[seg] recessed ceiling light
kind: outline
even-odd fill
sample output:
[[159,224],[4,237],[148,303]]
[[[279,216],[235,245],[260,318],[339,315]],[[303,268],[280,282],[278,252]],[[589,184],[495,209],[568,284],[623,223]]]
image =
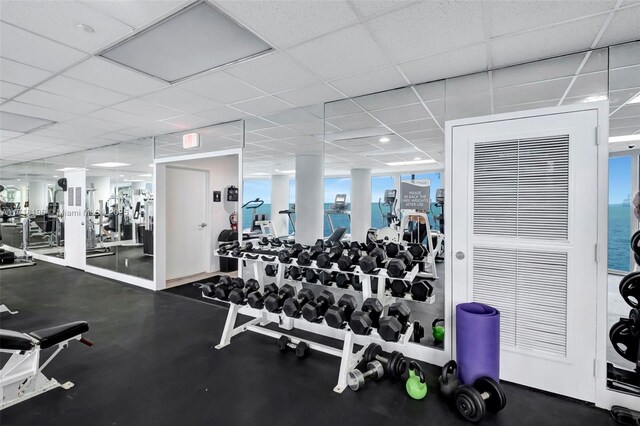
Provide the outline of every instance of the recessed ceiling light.
[[140,174],[137,176],[142,177],[151,177],[154,175],[150,174]]
[[432,159],[428,159],[426,160],[420,160],[406,161],[394,162],[386,163],[386,165],[391,166],[400,166],[411,165],[426,164],[435,163],[436,161]]
[[636,141],[640,141],[640,134],[632,134],[630,135],[619,136],[611,137],[609,139],[609,143],[624,142]]
[[390,138],[388,137],[381,137],[378,142],[385,143],[390,141]]
[[414,160],[417,160],[415,161],[420,160],[421,160],[421,157],[415,157]]
[[54,178],[58,178],[60,176],[56,175],[53,175]]
[[54,121],[8,112],[0,111],[0,129],[10,131],[25,133],[56,123]]
[[271,174],[264,172],[254,172],[249,174],[252,174],[250,175],[263,176],[267,176]]
[[17,179],[18,182],[22,181],[20,180],[22,179]]
[[597,95],[593,96],[590,96],[586,98],[583,102],[587,103],[594,102],[603,101],[608,99],[609,98],[605,95]]
[[640,103],[640,93],[638,93],[627,102],[627,104],[633,104]]
[[153,167],[153,164],[150,164],[147,166],[152,167]]
[[92,166],[100,167],[111,168],[127,166],[131,166],[131,164],[118,162],[106,162],[102,163],[92,164]]
[[100,56],[120,64],[168,82],[173,82],[228,64],[255,57],[273,49],[267,43],[240,25],[208,2],[203,1],[186,8],[113,47],[101,52]]
[[82,24],[77,24],[76,27],[88,33],[92,33],[96,30],[90,26],[85,24],[80,23]]
[[275,169],[275,172],[283,173],[287,174],[291,173],[295,173],[295,170],[281,170]]
[[119,177],[124,177],[126,175],[119,175]]
[[71,171],[79,171],[83,170],[82,168],[72,167],[67,167],[59,169],[55,170],[64,172]]

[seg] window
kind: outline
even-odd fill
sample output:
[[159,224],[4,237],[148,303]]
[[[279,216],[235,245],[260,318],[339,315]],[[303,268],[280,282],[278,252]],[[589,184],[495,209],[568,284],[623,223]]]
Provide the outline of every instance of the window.
[[[336,194],[346,194],[347,211],[351,209],[349,205],[351,200],[350,193],[351,180],[348,176],[341,178],[326,178],[324,182],[324,204],[325,212],[331,209],[336,200]],[[331,216],[331,221],[333,224],[334,229],[341,227],[347,227],[347,233],[351,233],[349,216],[348,214],[332,213]],[[332,232],[329,220],[329,215],[325,213],[324,218],[324,235],[329,236]]]
[[609,188],[608,221],[608,268],[614,270],[622,271],[626,272],[630,270],[630,264],[631,260],[630,255],[629,244],[631,236],[631,210],[630,206],[631,198],[631,170],[631,157],[627,156],[615,157],[609,159]]
[[371,227],[378,229],[388,225],[387,224],[386,220],[383,216],[389,213],[389,207],[382,204],[384,201],[384,196],[385,190],[395,188],[393,176],[373,176],[371,188],[372,192],[371,197]]
[[254,211],[250,204],[243,212],[243,217],[242,230],[250,228],[252,223],[254,214],[264,214],[270,217],[271,211],[270,197],[271,195],[271,179],[245,179],[243,182],[243,205],[249,201],[258,199],[264,201],[264,203]]

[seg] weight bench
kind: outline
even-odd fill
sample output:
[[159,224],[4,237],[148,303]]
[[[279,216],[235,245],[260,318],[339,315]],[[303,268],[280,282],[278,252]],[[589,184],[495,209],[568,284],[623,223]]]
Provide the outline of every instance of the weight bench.
[[[10,330],[0,329],[0,352],[12,354],[0,371],[0,410],[11,406],[58,387],[69,389],[75,385],[71,382],[60,383],[54,378],[49,379],[41,372],[62,349],[66,348],[71,340],[77,340],[89,346],[94,344],[81,336],[89,330],[88,322],[79,321],[25,333]],[[54,352],[40,365],[41,350],[49,348],[57,346]]]

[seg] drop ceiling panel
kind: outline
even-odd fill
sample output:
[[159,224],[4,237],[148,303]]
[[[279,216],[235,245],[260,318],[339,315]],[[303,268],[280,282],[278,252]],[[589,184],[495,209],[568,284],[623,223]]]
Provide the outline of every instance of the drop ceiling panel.
[[[7,22],[75,48],[88,52],[92,52],[131,32],[131,27],[96,10],[77,2],[63,1],[7,1],[2,3],[2,20]],[[95,30],[92,32],[86,32],[76,26],[79,24],[87,25]]]
[[84,56],[84,53],[79,51],[31,33],[0,21],[0,51],[3,57],[35,67],[53,72],[58,71],[70,65]]
[[139,96],[162,88],[168,86],[168,84],[115,64],[103,59],[97,57],[93,57],[64,72],[64,75],[111,90],[132,96]]
[[163,121],[166,123],[182,129],[193,129],[205,126],[212,124],[211,120],[206,118],[201,117],[191,114],[172,118]]
[[366,110],[370,111],[393,108],[393,107],[409,105],[419,103],[419,99],[409,87],[363,96],[353,100]]
[[87,115],[90,117],[121,124],[131,126],[140,126],[149,123],[151,120],[147,118],[118,110],[110,108],[105,108]]
[[345,97],[327,84],[320,84],[299,89],[295,89],[290,91],[278,93],[276,96],[281,99],[294,105],[300,107],[334,101]]
[[15,98],[16,101],[27,103],[56,110],[82,115],[95,111],[101,108],[101,106],[75,99],[71,99],[66,97],[38,90],[30,90]]
[[191,113],[213,109],[224,106],[220,103],[180,88],[181,87],[173,86],[144,96],[143,95],[142,99],[169,107],[175,109]]
[[0,81],[0,97],[7,99],[13,97],[27,89],[26,87],[3,81]]
[[142,116],[154,120],[162,120],[183,115],[185,115],[185,112],[166,107],[158,104],[139,99],[132,99],[113,106],[112,108],[115,109],[133,114]]
[[167,0],[161,0],[157,1],[151,0],[145,1],[88,1],[83,2],[90,7],[103,12],[135,28],[140,28],[162,16],[168,15],[175,10],[191,2],[189,1]]
[[[636,87],[640,88],[640,65],[632,66],[611,70],[610,74],[610,90],[616,90]],[[640,45],[638,49],[640,52]]]
[[[640,102],[635,104],[628,104],[618,110],[609,117],[613,118],[637,117],[640,117]],[[640,126],[640,120],[639,123]]]
[[467,45],[481,42],[485,39],[484,24],[482,18],[482,7],[480,2],[449,1],[445,2],[436,2],[429,1],[417,3],[372,20],[368,23],[385,50],[397,63],[405,62],[420,57],[448,51]]
[[400,67],[412,84],[426,82],[468,74],[481,71],[488,69],[486,46],[485,43],[441,53],[407,62],[400,65]]
[[329,83],[348,96],[354,97],[382,90],[392,89],[406,85],[405,80],[395,66],[393,66],[366,72],[361,74],[330,81]]
[[367,0],[352,0],[351,3],[361,17],[366,17],[388,13],[392,10],[403,7],[415,2],[415,0],[379,0],[375,1]]
[[492,83],[494,88],[499,88],[535,82],[573,76],[576,72],[580,64],[585,57],[585,53],[572,55],[504,68],[492,71]]
[[260,97],[265,95],[265,93],[248,85],[226,73],[218,71],[193,80],[190,80],[180,84],[179,87],[224,104],[229,104],[240,101]]
[[391,124],[410,120],[414,120],[431,117],[421,103],[420,104],[416,104],[376,111],[371,112],[372,115],[382,122],[388,125]]
[[424,118],[416,120],[396,123],[389,125],[392,130],[397,133],[405,133],[418,131],[425,130],[435,130],[439,128],[435,121],[431,118]]
[[339,101],[326,104],[324,110],[326,118],[331,118],[340,116],[344,116],[358,113],[362,112],[362,108],[354,101],[350,100],[344,101]]
[[277,126],[279,127],[268,128],[257,130],[256,133],[270,138],[277,139],[286,139],[295,137],[303,135],[302,133],[287,127]]
[[62,121],[66,121],[76,117],[76,114],[60,111],[20,102],[15,101],[11,101],[1,105],[0,110],[35,117],[59,122]]
[[640,20],[640,3],[636,3],[631,7],[616,11],[604,34],[600,40],[597,46],[607,46],[631,40],[638,40],[638,27]]
[[599,72],[585,75],[581,75],[576,78],[567,96],[568,98],[577,97],[585,98],[589,96],[598,95],[602,95],[607,96],[608,88],[608,82],[609,80],[607,72]]
[[[21,136],[25,134],[21,132],[12,131],[8,130],[0,129],[0,142],[2,142]],[[0,127],[2,124],[0,120],[0,122]]]
[[50,126],[47,129],[42,131],[41,134],[48,135],[62,139],[75,140],[95,137],[105,133],[103,130],[64,123],[58,123]]
[[46,71],[26,65],[4,58],[0,57],[0,70],[1,80],[25,86],[31,86],[43,80],[51,75],[51,72]]
[[343,130],[349,130],[370,128],[375,127],[381,125],[378,121],[366,113],[362,112],[362,113],[346,116],[327,119],[327,121],[339,128]]
[[[491,40],[492,66],[497,67],[560,55],[567,52],[574,52],[588,49],[606,20],[606,15],[600,15],[595,17],[583,19],[548,28],[527,32],[520,34],[497,39]],[[561,44],[557,40],[562,40]]]
[[246,114],[242,112],[235,109],[224,106],[220,108],[216,108],[212,110],[200,112],[194,115],[208,119],[212,123],[222,123],[237,120],[242,118],[246,116]]
[[268,93],[274,93],[311,85],[319,82],[311,73],[281,53],[270,53],[265,55],[233,66],[226,70],[226,72]]
[[273,96],[266,96],[264,97],[258,98],[232,104],[232,107],[256,116],[265,115],[292,108],[293,106]]
[[112,132],[123,129],[126,125],[101,120],[86,116],[82,116],[68,121],[65,123],[72,125],[82,126],[100,130],[104,133],[108,132]]
[[432,130],[424,130],[415,132],[405,133],[401,134],[404,138],[411,142],[423,140],[432,139],[442,138],[443,134],[442,130],[438,129]]
[[565,78],[524,85],[502,88],[494,90],[493,98],[495,106],[501,106],[543,101],[557,99],[561,98],[571,82],[573,78]]
[[87,100],[92,103],[103,106],[108,106],[125,100],[129,98],[128,96],[81,81],[67,77],[63,75],[59,75],[38,86],[39,90],[79,100]]
[[292,56],[313,71],[317,75],[326,80],[347,76],[390,65],[384,54],[377,44],[362,25],[357,25],[313,40],[293,48],[288,51]]
[[357,21],[357,17],[347,2],[342,0],[332,1],[329,8],[325,2],[276,0],[259,2],[246,1],[226,1],[222,0],[214,2],[237,20],[258,33],[268,41],[280,48],[291,46],[340,28],[350,23]]

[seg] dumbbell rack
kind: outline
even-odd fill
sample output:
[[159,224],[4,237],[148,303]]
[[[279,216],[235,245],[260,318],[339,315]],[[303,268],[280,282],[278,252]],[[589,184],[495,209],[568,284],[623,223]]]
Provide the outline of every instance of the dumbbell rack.
[[[297,329],[344,341],[342,349],[336,348],[311,341],[305,340],[310,349],[341,358],[338,381],[333,390],[341,394],[347,387],[347,375],[363,360],[365,348],[371,343],[378,343],[387,351],[399,350],[406,353],[406,349],[412,346],[411,357],[429,362],[434,360],[419,355],[424,346],[408,341],[414,332],[412,323],[397,342],[386,342],[380,337],[375,329],[368,335],[357,335],[348,328],[342,329],[331,328],[325,323],[312,323],[300,318],[292,318],[280,313],[271,313],[265,310],[254,309],[249,306],[230,304],[227,317],[220,342],[215,348],[222,349],[230,344],[232,338],[246,331],[251,331],[277,339],[285,335],[296,345],[301,339],[279,331],[276,331],[263,327],[271,323],[277,324],[280,329],[287,330]],[[385,270],[381,270],[376,274],[364,274],[357,265],[352,271],[340,271],[334,263],[331,268],[319,268],[313,260],[311,265],[299,266],[295,258],[288,263],[279,262],[276,255],[273,260],[251,259],[244,256],[236,257],[216,251],[215,256],[232,258],[243,261],[252,262],[254,277],[260,281],[260,292],[264,290],[265,280],[261,279],[265,264],[274,264],[279,266],[275,279],[279,288],[284,284],[286,267],[295,266],[331,272],[349,273],[361,276],[363,298],[377,297],[385,307],[390,300],[404,299],[392,296],[388,291],[379,291],[374,295],[371,288],[371,278],[399,279],[411,282],[418,274],[417,264],[401,278],[389,277]],[[303,283],[328,287],[321,284],[295,280],[288,280],[295,284],[296,293],[302,289]],[[238,314],[249,316],[254,318],[240,325],[236,325]],[[424,302],[413,301],[419,303],[434,303],[436,296],[432,296]],[[381,280],[378,284],[378,290],[384,289],[386,283]],[[361,349],[354,353],[354,345],[362,345]],[[213,299],[204,294],[202,298]]]

